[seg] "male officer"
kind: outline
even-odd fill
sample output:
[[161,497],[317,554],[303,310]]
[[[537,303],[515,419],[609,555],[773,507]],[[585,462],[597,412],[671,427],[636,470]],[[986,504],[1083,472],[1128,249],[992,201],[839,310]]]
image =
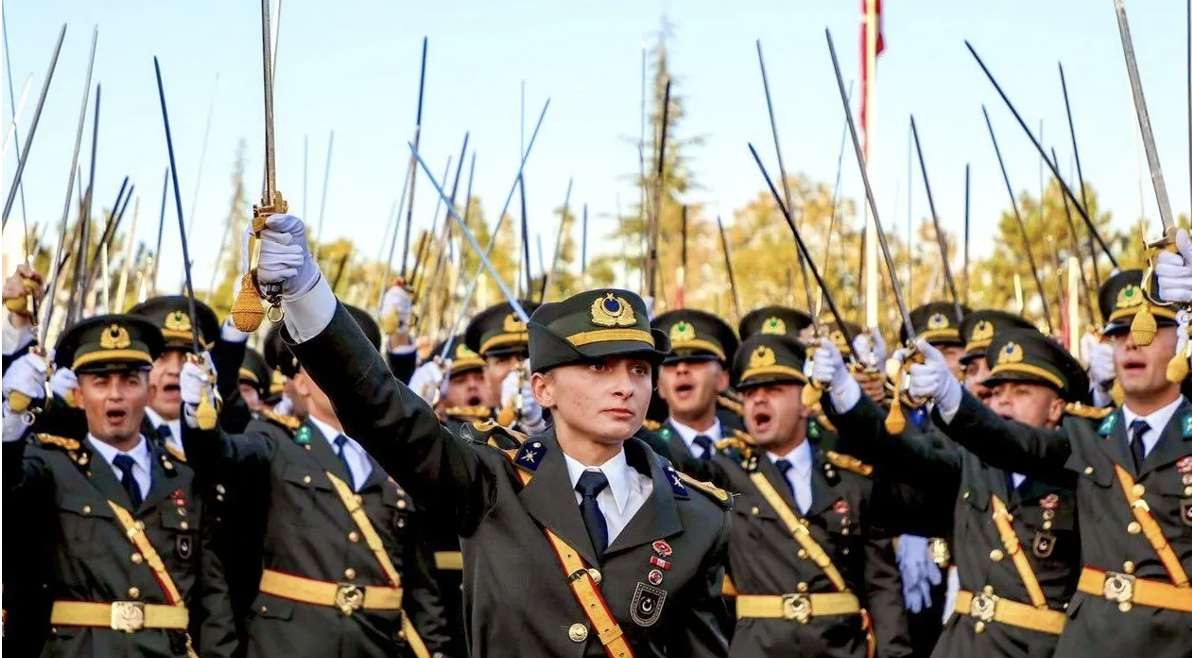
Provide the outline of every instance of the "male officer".
[[[728,495],[710,485],[690,483],[631,435],[639,428],[648,406],[654,370],[668,351],[667,335],[650,331],[644,302],[632,292],[611,289],[591,291],[539,308],[528,325],[533,397],[552,414],[553,427],[510,452],[445,434],[430,406],[387,373],[360,346],[365,339],[337,301],[306,250],[297,258],[286,245],[306,245],[300,220],[283,214],[267,219],[259,277],[281,285],[288,337],[298,360],[328,394],[345,427],[433,513],[455,522],[463,543],[466,611],[471,654],[481,656],[527,655],[724,656],[727,648],[718,626],[724,610],[720,592]],[[523,569],[493,568],[511,564],[533,565],[533,578]],[[501,430],[473,428],[473,436]]]
[[1082,419],[1065,419],[1058,429],[1036,428],[1002,418],[965,392],[947,373],[948,367],[940,352],[920,342],[926,361],[911,367],[910,394],[933,399],[940,426],[950,437],[991,465],[1049,483],[1076,488],[1083,567],[1055,656],[1186,656],[1192,640],[1192,589],[1187,586],[1192,554],[1192,408],[1166,376],[1167,364],[1177,352],[1176,314],[1173,308],[1152,305],[1141,287],[1141,271],[1128,269],[1105,281],[1098,297],[1107,323],[1103,333],[1114,341],[1115,371],[1125,395],[1124,405],[1108,413],[1099,424]]
[[[844,435],[857,438],[850,447],[881,467],[885,476],[916,485],[927,500],[954,501],[954,510],[925,504],[903,520],[887,519],[895,528],[909,524],[953,537],[960,585],[955,614],[944,630],[933,654],[937,656],[1051,656],[1065,623],[1064,607],[1075,590],[1080,568],[1074,491],[1069,487],[1043,482],[991,466],[951,442],[943,447],[919,444],[887,435],[880,424],[885,413],[867,402],[850,382],[840,357],[825,341],[816,353],[816,378],[831,387],[832,419]],[[1087,417],[1095,412],[1079,403],[1087,396],[1088,379],[1080,365],[1061,344],[1031,328],[1011,328],[998,331],[985,347],[991,369],[984,384],[991,392],[988,404],[996,414],[1041,428],[1057,428],[1065,414]]]
[[[503,398],[505,383],[509,375],[521,367],[528,355],[528,332],[525,324],[506,301],[489,307],[472,318],[465,330],[465,345],[485,360],[484,377],[492,398],[502,407],[510,401]],[[527,300],[518,301],[527,314],[532,314],[537,305]]]
[[[411,500],[354,439],[347,435],[324,393],[299,364],[292,380],[296,407],[307,412],[302,420],[266,412],[241,435],[199,430],[189,421],[200,399],[201,374],[194,363],[183,366],[183,397],[188,421],[182,435],[195,469],[233,473],[239,501],[235,523],[245,528],[244,557],[258,561],[254,570],[239,564],[232,587],[240,608],[255,584],[255,598],[246,611],[248,656],[328,656],[361,657],[441,655],[449,641],[428,554],[422,553],[416,514]],[[348,306],[349,320],[367,335],[369,351],[379,357],[381,338],[376,322],[363,310]],[[256,583],[236,582],[251,573]]]
[[985,383],[989,375],[990,366],[986,358],[987,349],[994,336],[1001,331],[1012,328],[1034,329],[1033,325],[1020,316],[1002,311],[991,309],[983,309],[966,314],[960,324],[960,334],[964,340],[964,353],[959,360],[964,369],[964,387],[986,404],[992,395],[992,388]]
[[140,431],[150,392],[149,371],[164,348],[160,331],[144,318],[128,315],[103,315],[81,321],[63,335],[55,355],[59,364],[74,371],[79,381],[75,397],[86,417],[86,432],[70,437],[39,434],[26,445],[20,421],[7,407],[7,394],[12,390],[35,394],[44,380],[44,361],[33,355],[22,357],[41,369],[37,376],[6,391],[4,445],[6,504],[32,511],[21,533],[31,541],[9,544],[9,550],[48,548],[52,565],[47,586],[53,601],[44,656],[230,656],[236,647],[229,601],[220,563],[210,545],[212,526],[190,468],[178,462]]
[[244,360],[238,371],[238,384],[241,396],[251,411],[257,411],[271,407],[276,401],[275,396],[280,394],[280,389],[274,393],[272,374],[262,355],[254,349],[247,348],[244,355]]
[[[456,431],[460,425],[491,420],[495,417],[494,400],[485,380],[485,361],[465,344],[464,336],[460,334],[449,341],[440,342],[432,351],[432,356],[415,371],[408,385],[433,407],[449,430]],[[443,353],[444,349],[448,349],[448,358],[441,362],[437,356]]]
[[823,429],[809,419],[812,411],[802,405],[801,395],[808,378],[803,374],[805,347],[788,336],[758,333],[743,341],[733,367],[734,381],[743,395],[748,435],[739,434],[719,444],[726,450],[713,457],[712,468],[718,482],[739,495],[729,536],[728,569],[738,592],[736,605],[738,619],[729,654],[736,656],[787,655],[820,656],[910,656],[908,632],[890,542],[874,538],[874,484],[867,476],[870,468],[825,446]]

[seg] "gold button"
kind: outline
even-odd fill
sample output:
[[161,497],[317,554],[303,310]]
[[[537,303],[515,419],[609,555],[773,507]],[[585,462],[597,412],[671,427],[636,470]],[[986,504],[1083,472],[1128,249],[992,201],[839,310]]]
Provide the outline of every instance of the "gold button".
[[1092,466],[1088,466],[1083,469],[1084,474],[1088,475],[1092,475],[1094,473],[1094,469]]
[[801,593],[805,593],[809,590],[808,584],[804,582],[798,583],[796,588],[797,592]]
[[348,540],[353,543],[359,543],[359,534],[355,531],[351,531],[348,535]]
[[1136,521],[1131,521],[1127,527],[1127,531],[1131,534],[1139,534],[1141,531],[1141,525]]
[[89,505],[85,505],[82,509],[82,513],[85,515],[91,513],[91,508]]
[[143,521],[141,520],[137,520],[134,525],[135,525],[136,529],[139,530],[143,531],[145,529],[145,525]]
[[352,580],[356,578],[356,572],[351,568],[347,568],[344,572],[344,577],[348,580]]
[[1189,487],[1185,487],[1184,492],[1183,490],[1184,496],[1192,496],[1192,486],[1187,486]]
[[1045,530],[1050,530],[1052,526],[1052,522],[1050,521],[1044,521],[1043,525],[1042,523],[1042,528]]
[[1127,561],[1123,563],[1123,572],[1126,574],[1133,574],[1135,570],[1135,564],[1131,561]]
[[162,463],[163,469],[164,467],[167,471],[173,468],[173,463],[167,460],[163,460]]
[[592,568],[588,568],[588,574],[596,584],[600,584],[602,579],[602,574],[598,569]]
[[989,556],[992,561],[999,562],[1004,558],[1004,553],[999,549],[995,549],[991,551]]
[[1137,497],[1142,497],[1145,493],[1145,487],[1141,484],[1135,484],[1132,489],[1132,493]]
[[584,624],[576,623],[569,627],[568,633],[569,637],[573,642],[580,643],[584,642],[588,635],[588,630]]
[[797,554],[800,559],[807,559],[808,557],[808,552],[804,549],[799,549],[798,554]]
[[967,491],[965,491],[962,496],[963,499],[969,499],[971,492]]
[[751,508],[751,514],[755,516],[756,516],[760,514],[760,509],[755,506]]
[[984,586],[983,591],[986,594],[993,594],[994,590],[993,586],[991,585],[988,585]]
[[1054,518],[1055,514],[1054,510],[1043,510],[1042,516],[1045,520],[1049,520]]
[[977,621],[974,627],[974,632],[978,634],[983,633],[985,629],[985,623],[982,621]]
[[135,600],[139,598],[140,592],[139,588],[135,587],[129,587],[128,594],[128,598]]
[[186,509],[182,507],[176,507],[177,515],[185,517],[187,513]]
[[398,632],[398,637],[403,640],[406,638],[404,630],[402,630]]
[[216,492],[219,494],[225,494],[226,492],[225,486],[221,484],[217,484],[215,487]]
[[306,484],[310,484],[312,480],[311,475],[307,475],[303,477],[303,483]]
[[1124,613],[1130,611],[1133,605],[1129,602],[1121,602],[1118,606],[1119,611]]
[[399,499],[396,504],[397,508],[400,509],[406,509],[407,505],[407,502],[403,499]]
[[259,611],[261,614],[265,614],[268,610],[267,606],[264,605],[260,606]]
[[841,520],[841,524],[843,525],[847,525],[850,523],[850,519],[847,517],[842,517]]
[[142,563],[144,558],[143,558],[142,554],[138,552],[134,552],[130,558],[132,563],[138,565]]
[[224,500],[224,496],[222,495],[218,495],[217,493],[216,500],[220,502],[221,502]]
[[844,535],[849,535],[851,530],[847,527],[842,527],[841,534]]
[[180,521],[180,529],[185,531],[189,529],[189,525],[186,521],[182,521],[181,523]]

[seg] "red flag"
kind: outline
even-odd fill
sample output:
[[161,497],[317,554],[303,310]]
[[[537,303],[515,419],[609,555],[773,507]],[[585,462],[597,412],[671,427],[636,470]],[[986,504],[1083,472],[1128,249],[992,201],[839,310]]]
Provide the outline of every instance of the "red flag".
[[[866,154],[869,150],[868,134],[870,86],[873,81],[870,76],[869,65],[870,58],[868,32],[870,3],[873,3],[873,19],[875,23],[873,28],[876,34],[875,49],[872,55],[876,66],[877,57],[884,51],[884,39],[882,31],[881,6],[881,0],[861,0],[860,57],[861,81],[861,105],[860,120],[862,131],[866,132]],[[873,77],[877,78],[875,69]]]

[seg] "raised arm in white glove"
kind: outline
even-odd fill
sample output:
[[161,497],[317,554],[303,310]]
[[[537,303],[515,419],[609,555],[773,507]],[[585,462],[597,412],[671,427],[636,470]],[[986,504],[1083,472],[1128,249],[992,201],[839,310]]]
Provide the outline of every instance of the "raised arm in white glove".
[[531,435],[540,433],[546,430],[548,425],[544,418],[542,408],[534,398],[528,377],[523,382],[519,372],[515,367],[503,380],[501,390],[501,398],[503,406],[507,406],[515,396],[520,396],[521,401],[519,421],[520,427],[524,432]]
[[448,381],[443,370],[437,362],[433,359],[425,362],[414,371],[408,387],[425,400],[428,404],[435,405],[447,392]]
[[402,329],[408,328],[412,309],[412,300],[410,295],[403,287],[395,285],[389,288],[383,296],[380,315],[383,320],[394,316],[398,320],[397,328]]
[[193,429],[198,427],[197,411],[205,389],[209,402],[214,406],[216,402],[216,393],[214,383],[216,379],[216,371],[209,352],[204,351],[203,356],[208,371],[204,373],[204,368],[188,360],[183,366],[180,376],[180,391],[183,404],[183,414],[187,426]]
[[10,364],[2,379],[2,385],[5,409],[8,410],[8,400],[11,393],[15,391],[24,394],[32,400],[41,399],[45,397],[44,385],[46,380],[47,362],[37,354],[27,353]]
[[951,421],[958,410],[962,398],[960,385],[943,354],[925,340],[921,339],[915,344],[924,358],[924,362],[912,364],[909,369],[909,392],[912,397],[932,400],[946,423]]
[[853,349],[860,363],[870,367],[881,368],[887,359],[888,349],[884,339],[879,331],[875,328],[871,328],[868,332],[859,334],[854,338]]
[[[292,338],[298,342],[309,340],[320,333],[330,322],[336,307],[336,299],[308,250],[304,223],[299,218],[285,213],[267,217],[261,236],[261,249],[257,280],[262,284],[280,284],[282,298],[285,308],[285,324]],[[247,247],[251,233],[251,227],[247,227],[243,236],[242,268],[247,268]]]
[[57,367],[51,377],[51,389],[56,396],[64,400],[69,400],[73,390],[78,389],[78,379],[74,372],[69,368],[61,367]]
[[1182,228],[1176,231],[1176,246],[1178,253],[1163,251],[1159,253],[1156,259],[1154,272],[1158,283],[1160,299],[1171,302],[1192,302],[1192,243],[1187,230]]
[[813,379],[829,389],[832,405],[837,412],[842,413],[849,411],[858,403],[863,393],[858,383],[853,379],[846,366],[839,350],[833,341],[822,337],[813,357]]

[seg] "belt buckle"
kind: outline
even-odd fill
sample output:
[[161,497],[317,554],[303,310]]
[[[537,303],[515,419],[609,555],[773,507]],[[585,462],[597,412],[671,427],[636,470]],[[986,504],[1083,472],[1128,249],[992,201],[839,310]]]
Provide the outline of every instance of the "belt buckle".
[[127,633],[134,633],[143,629],[145,622],[145,604],[141,602],[123,601],[119,601],[111,603],[110,622],[111,629]]
[[335,605],[341,612],[344,616],[350,616],[355,612],[362,609],[365,595],[364,590],[356,585],[349,583],[339,583],[335,595]]
[[787,594],[782,596],[782,618],[788,620],[792,620],[802,624],[807,624],[811,616],[811,604],[810,600],[806,594]]
[[973,598],[970,604],[969,611],[970,616],[974,617],[984,622],[989,622],[994,619],[996,610],[996,604],[999,597],[992,594],[982,592],[974,594]]
[[1103,588],[1103,595],[1105,599],[1121,604],[1131,604],[1134,596],[1135,581],[1135,577],[1131,575],[1114,572],[1106,572],[1105,582]]

